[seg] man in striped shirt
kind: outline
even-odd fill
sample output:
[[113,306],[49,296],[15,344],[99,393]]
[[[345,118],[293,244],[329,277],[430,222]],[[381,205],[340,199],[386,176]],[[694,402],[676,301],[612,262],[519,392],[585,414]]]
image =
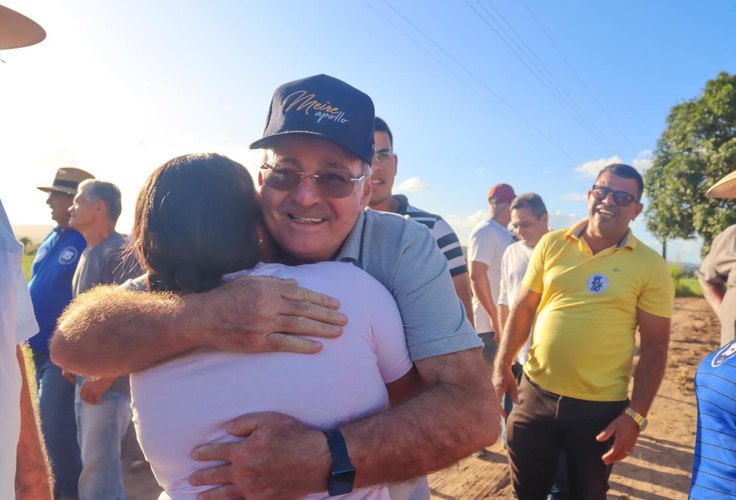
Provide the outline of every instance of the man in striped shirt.
[[427,227],[437,241],[439,248],[447,259],[456,292],[462,302],[469,320],[473,323],[471,292],[467,266],[458,237],[446,221],[439,216],[409,205],[407,197],[403,195],[392,195],[392,188],[397,171],[398,157],[393,150],[393,136],[386,122],[379,117],[375,117],[374,125],[375,131],[375,155],[371,166],[373,172],[371,178],[372,188],[371,199],[369,205],[371,209],[403,215]]

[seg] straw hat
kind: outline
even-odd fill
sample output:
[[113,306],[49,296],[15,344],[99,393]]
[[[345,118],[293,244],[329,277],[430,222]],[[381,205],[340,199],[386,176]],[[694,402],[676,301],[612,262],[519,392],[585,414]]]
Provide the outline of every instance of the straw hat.
[[736,198],[736,171],[733,171],[714,184],[706,193],[707,197],[718,198]]
[[42,27],[34,21],[23,15],[4,6],[0,5],[0,50],[12,49],[32,45],[40,42],[45,39],[46,33]]
[[38,187],[37,189],[45,192],[56,191],[64,193],[72,196],[76,195],[78,186],[83,180],[94,178],[92,174],[81,169],[70,167],[63,167],[58,170],[51,186],[45,187]]

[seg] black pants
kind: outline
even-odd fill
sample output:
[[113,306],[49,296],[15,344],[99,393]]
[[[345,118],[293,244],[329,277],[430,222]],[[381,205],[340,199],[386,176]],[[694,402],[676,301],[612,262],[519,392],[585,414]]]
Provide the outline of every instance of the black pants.
[[553,483],[560,452],[564,450],[567,459],[568,479],[568,495],[570,499],[605,500],[609,477],[612,467],[604,464],[601,457],[611,446],[612,441],[599,442],[594,438],[624,411],[628,401],[606,402],[589,401],[566,397],[548,392],[535,385],[524,375],[521,382],[519,395],[520,403],[514,407],[507,421],[507,436],[511,477],[515,495],[521,500],[545,500]]

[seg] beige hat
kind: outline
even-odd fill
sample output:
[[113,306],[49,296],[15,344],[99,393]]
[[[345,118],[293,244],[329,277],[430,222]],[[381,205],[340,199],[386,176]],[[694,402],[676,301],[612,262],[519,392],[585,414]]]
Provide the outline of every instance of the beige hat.
[[40,42],[45,39],[46,33],[42,27],[34,21],[23,15],[4,6],[0,5],[0,50],[12,49],[32,45]]
[[707,197],[718,198],[736,198],[736,171],[733,171],[714,184],[706,193]]
[[81,182],[87,179],[94,179],[93,175],[81,169],[70,167],[63,167],[58,170],[51,187],[38,187],[38,189],[45,192],[56,191],[64,193],[72,196],[76,195],[78,186]]

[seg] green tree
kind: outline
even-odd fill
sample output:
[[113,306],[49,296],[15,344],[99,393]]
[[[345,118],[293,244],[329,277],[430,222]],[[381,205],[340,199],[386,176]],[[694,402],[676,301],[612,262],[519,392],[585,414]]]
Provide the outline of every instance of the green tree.
[[714,79],[707,82],[701,96],[674,106],[667,119],[667,126],[658,141],[652,166],[645,174],[644,179],[649,202],[645,213],[647,228],[663,242],[673,238],[691,239],[698,235],[704,240],[703,254],[707,253],[713,238],[729,225],[736,223],[736,203],[731,200],[716,200],[705,197],[707,189],[725,175],[736,169],[736,76],[723,72]]

